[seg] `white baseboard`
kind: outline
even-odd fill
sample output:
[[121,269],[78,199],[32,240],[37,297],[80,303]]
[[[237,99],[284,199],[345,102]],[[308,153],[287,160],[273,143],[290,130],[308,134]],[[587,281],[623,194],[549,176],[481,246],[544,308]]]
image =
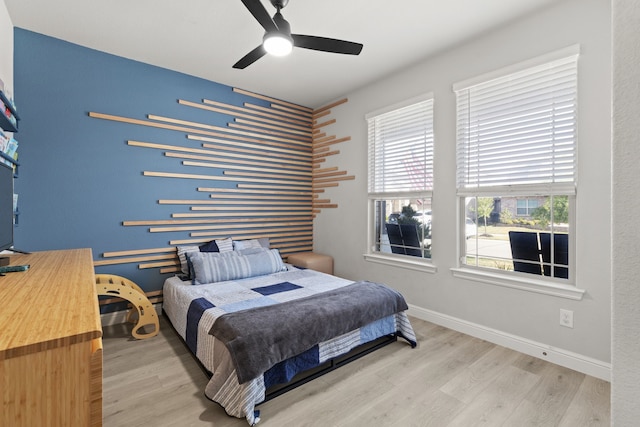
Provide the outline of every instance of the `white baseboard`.
[[409,305],[408,315],[478,338],[488,341],[501,346],[563,366],[606,381],[611,381],[611,364],[569,351],[554,347],[467,321],[420,307]]
[[[101,314],[101,322],[102,326],[108,326],[126,323],[126,316],[129,310],[123,310],[107,313]],[[159,316],[162,314],[162,303],[152,304]]]

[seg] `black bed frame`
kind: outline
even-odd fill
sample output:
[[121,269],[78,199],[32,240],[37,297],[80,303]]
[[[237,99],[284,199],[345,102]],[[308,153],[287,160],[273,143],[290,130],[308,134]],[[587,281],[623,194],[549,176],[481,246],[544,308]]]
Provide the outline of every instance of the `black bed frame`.
[[266,402],[298,387],[312,380],[330,372],[362,357],[387,345],[397,341],[397,334],[390,334],[364,344],[359,345],[347,353],[343,355],[330,359],[316,367],[302,372],[298,374],[290,381],[284,384],[275,385],[266,390],[265,395],[265,400],[258,405]]
[[[256,406],[264,403],[332,371],[396,341],[399,334],[390,334],[358,346],[347,353],[328,360],[316,367],[302,372],[298,374],[290,381],[286,383],[273,386],[266,390],[264,401],[260,402]],[[210,378],[212,374],[190,350],[188,352],[198,364],[205,374]],[[175,331],[174,327],[170,320],[163,310],[163,315]],[[185,346],[187,346],[186,342],[178,335]]]

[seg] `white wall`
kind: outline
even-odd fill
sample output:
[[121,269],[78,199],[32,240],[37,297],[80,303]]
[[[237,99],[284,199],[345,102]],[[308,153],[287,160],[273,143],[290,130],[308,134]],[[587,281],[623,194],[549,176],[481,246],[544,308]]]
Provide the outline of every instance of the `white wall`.
[[[510,340],[547,345],[567,355],[594,363],[608,372],[610,358],[611,294],[610,231],[610,185],[611,135],[610,116],[611,78],[610,73],[611,33],[609,0],[563,0],[522,20],[491,32],[347,95],[349,102],[333,110],[337,123],[330,128],[330,134],[351,135],[352,140],[339,146],[341,154],[328,160],[327,166],[336,165],[356,176],[355,180],[327,190],[327,194],[340,208],[323,210],[314,222],[314,245],[316,251],[334,255],[336,274],[356,280],[365,279],[387,283],[401,291],[410,304],[419,308],[415,313],[428,313],[442,319],[453,319],[476,328],[492,331],[493,337],[502,335]],[[579,81],[579,143],[576,278],[578,287],[587,290],[583,300],[577,301],[454,278],[450,269],[456,267],[455,126],[455,98],[451,88],[453,83],[523,61],[574,44],[580,44]],[[367,262],[362,256],[367,250],[367,136],[364,115],[369,112],[427,92],[435,94],[435,159],[433,213],[433,261],[437,267],[435,275]],[[559,312],[561,308],[573,310],[575,327],[571,329],[559,326]]]
[[640,225],[637,218],[640,207],[638,168],[640,161],[640,122],[638,118],[638,100],[640,96],[640,32],[640,7],[637,0],[613,0],[613,7],[613,141],[613,211],[612,220],[614,240],[612,254],[613,266],[613,310],[612,355],[613,366],[612,381],[612,426],[628,426],[637,425],[640,418],[640,406],[637,399],[640,393],[640,288],[638,256],[640,252]]
[[13,58],[14,48],[13,25],[8,13],[4,0],[0,0],[0,78],[4,83],[6,88],[13,89]]

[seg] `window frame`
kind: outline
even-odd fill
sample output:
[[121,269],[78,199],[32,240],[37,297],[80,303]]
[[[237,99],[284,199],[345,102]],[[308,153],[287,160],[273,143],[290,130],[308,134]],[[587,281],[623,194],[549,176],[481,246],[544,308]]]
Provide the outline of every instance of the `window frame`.
[[[471,280],[573,299],[582,299],[585,291],[578,288],[575,274],[576,256],[575,236],[576,232],[575,214],[577,186],[577,142],[574,143],[574,173],[573,182],[564,184],[526,184],[477,186],[477,188],[462,188],[456,185],[457,215],[458,257],[457,266],[451,269],[453,276]],[[496,268],[471,265],[466,264],[467,242],[465,230],[466,210],[466,197],[502,197],[511,196],[527,198],[554,196],[569,196],[569,279],[564,279],[534,274],[500,270]],[[575,45],[564,49],[488,73],[453,85],[455,94],[477,84],[484,84],[492,80],[504,78],[510,75],[570,57],[576,56],[576,68],[578,64],[579,46]],[[457,132],[456,137],[457,145],[459,140],[460,124],[457,120],[456,126]],[[459,114],[460,102],[456,95],[456,118]],[[575,110],[575,118],[576,126],[579,105],[576,97]],[[576,82],[576,96],[579,88]],[[575,130],[575,137],[577,141],[577,130]],[[456,150],[458,158],[459,146]]]
[[433,152],[435,143],[433,111],[435,106],[434,94],[429,92],[368,113],[364,116],[367,123],[368,162],[367,197],[368,208],[367,225],[367,252],[363,255],[367,261],[426,272],[433,273],[437,271],[430,258],[399,254],[387,253],[377,250],[379,243],[376,238],[376,203],[383,200],[414,199],[428,199],[433,200],[433,182],[431,181],[431,189],[387,191],[376,192],[372,185],[371,138],[369,127],[369,122],[377,117],[425,102],[430,102],[429,108],[431,114],[429,126],[431,130],[431,180],[433,179]]

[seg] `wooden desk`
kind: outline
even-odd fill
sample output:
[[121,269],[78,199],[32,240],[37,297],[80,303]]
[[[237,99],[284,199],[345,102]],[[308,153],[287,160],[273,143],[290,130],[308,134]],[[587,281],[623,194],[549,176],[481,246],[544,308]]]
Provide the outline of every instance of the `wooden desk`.
[[96,290],[92,255],[90,249],[37,252],[29,255],[11,256],[11,265],[30,264],[27,272],[8,273],[0,279],[0,395],[3,403],[0,412],[0,426],[102,426],[102,334]]

